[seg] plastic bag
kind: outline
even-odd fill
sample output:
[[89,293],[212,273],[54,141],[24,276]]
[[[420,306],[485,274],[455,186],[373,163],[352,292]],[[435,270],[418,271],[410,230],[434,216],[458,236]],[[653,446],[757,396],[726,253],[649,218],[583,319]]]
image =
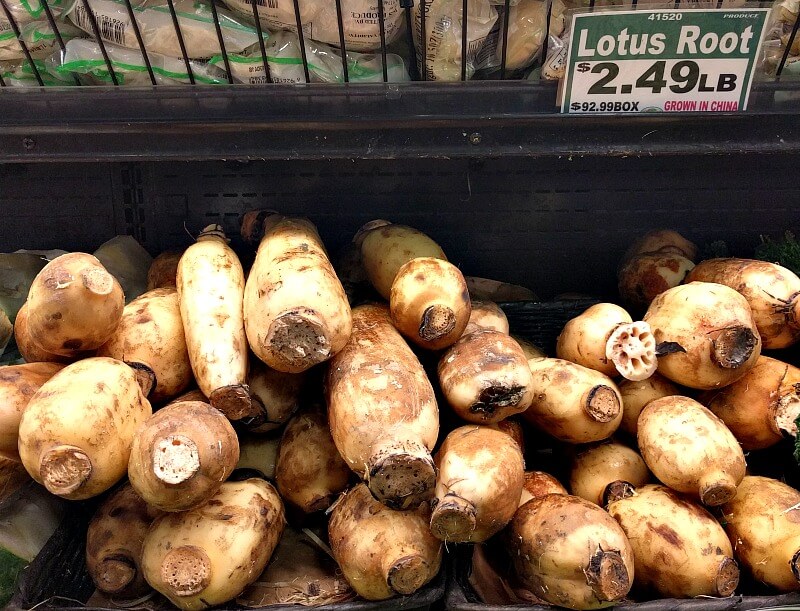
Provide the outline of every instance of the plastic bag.
[[[0,61],[0,74],[7,86],[16,87],[40,87],[39,83],[36,78],[34,70],[28,62],[24,60],[15,60],[13,61]],[[76,84],[73,78],[66,76],[57,75],[49,71],[49,67],[44,60],[33,60],[38,70],[44,86],[73,86]]]
[[[348,50],[363,51],[380,50],[380,25],[378,9],[378,0],[341,0],[342,19],[344,34],[345,46]],[[340,46],[337,11],[334,0],[299,0],[300,15],[304,36],[319,42]],[[233,11],[249,20],[253,18],[252,1],[256,2],[259,18],[263,26],[271,30],[284,30],[297,32],[297,21],[293,0],[225,0],[226,5]],[[403,25],[403,11],[398,0],[383,0],[385,40],[388,45],[401,33]]]
[[[800,11],[800,0],[778,0],[774,5],[763,46],[762,57],[763,72],[773,76],[781,62],[790,38],[796,20]],[[794,39],[783,71],[788,74],[796,74],[798,68],[797,63],[800,58],[800,32]]]
[[[425,0],[425,32],[423,37],[422,26],[422,13],[419,9],[419,4],[415,4],[413,11],[414,23],[414,38],[420,71],[424,70],[428,80],[457,81],[461,79],[462,61],[462,42],[463,0]],[[486,67],[490,63],[487,59],[494,56],[494,49],[488,48],[484,52],[484,47],[498,17],[497,9],[487,0],[468,0],[467,33],[466,78],[470,79],[479,67]],[[426,51],[425,66],[422,66],[422,55],[423,43]]]
[[570,30],[571,24],[567,22],[564,32],[559,36],[548,36],[548,47],[547,56],[541,68],[541,77],[546,80],[560,80],[565,76],[566,68],[566,63],[570,41]]
[[[21,29],[23,25],[32,21],[43,20],[47,19],[46,12],[44,7],[40,0],[5,0],[5,3],[18,27]],[[69,0],[47,0],[52,13],[55,17],[59,16]],[[4,9],[0,8],[0,34],[13,30]]]
[[[508,48],[506,56],[506,69],[511,72],[524,69],[533,64],[539,55],[545,38],[545,30],[547,26],[547,18],[548,0],[520,0],[516,6],[512,5],[509,13],[507,42]],[[560,36],[565,26],[565,6],[562,0],[554,0],[549,27],[549,36]],[[500,66],[502,62],[503,39],[501,26],[493,31],[492,35],[497,37],[497,42],[490,43],[496,48],[495,65]],[[502,13],[498,19],[502,25],[503,19]]]
[[[25,44],[32,58],[37,59],[45,59],[51,55],[60,48],[56,36],[48,22],[42,21],[26,23],[20,27],[20,38]],[[18,39],[11,30],[0,35],[0,61],[17,60],[27,59]],[[60,33],[64,42],[83,35],[82,31],[66,23],[57,24]]]
[[[174,5],[188,56],[193,59],[209,57],[221,51],[210,6],[205,2],[193,0],[175,0]],[[135,16],[147,51],[177,57],[183,57],[167,3],[163,0],[155,0],[142,5],[134,5]],[[139,47],[126,5],[122,0],[89,0],[89,5],[95,16],[103,40],[126,48],[135,49]],[[226,52],[238,53],[258,42],[257,30],[254,26],[243,22],[223,9],[217,9]],[[78,0],[68,13],[70,20],[94,37],[94,33],[82,0]]]
[[[98,43],[92,40],[82,39],[73,39],[66,44],[66,52],[59,62],[60,53],[55,54],[50,60],[50,70],[62,78],[67,78],[72,73],[81,74],[87,83],[101,85],[113,85],[112,79]],[[119,84],[127,86],[150,86],[151,82],[140,50],[133,50],[107,43],[105,47],[110,59]],[[148,54],[157,84],[163,85],[190,84],[189,76],[183,59],[150,52]],[[190,61],[196,84],[216,84],[227,83],[223,72],[215,67],[196,61]]]
[[[272,33],[265,46],[271,79],[276,83],[306,83],[298,35],[292,32],[279,32]],[[310,81],[318,83],[344,83],[341,55],[339,51],[321,43],[304,39]],[[235,82],[247,84],[265,84],[266,79],[260,47],[256,45],[242,55],[229,55],[229,61]],[[380,54],[363,54],[356,52],[347,52],[348,66],[348,77],[351,82],[383,82],[382,58]],[[397,82],[408,81],[409,77],[403,59],[396,54],[386,54],[388,82]],[[209,63],[223,69],[224,61],[220,55],[210,58]]]

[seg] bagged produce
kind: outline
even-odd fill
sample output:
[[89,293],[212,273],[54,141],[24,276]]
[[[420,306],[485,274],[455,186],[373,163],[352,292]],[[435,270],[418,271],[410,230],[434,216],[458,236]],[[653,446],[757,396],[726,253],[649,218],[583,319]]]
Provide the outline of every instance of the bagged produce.
[[[99,85],[112,85],[113,81],[98,43],[92,40],[74,39],[66,44],[67,49],[62,60],[58,61],[58,54],[51,58],[51,70],[57,77],[69,78],[71,72],[85,76],[87,83]],[[119,85],[126,86],[150,86],[151,82],[141,51],[128,49],[112,44],[105,44],[106,49]],[[149,52],[148,55],[157,85],[190,84],[190,79],[183,59]],[[191,65],[196,84],[221,84],[227,82],[223,72],[214,67],[192,60]]]
[[[40,87],[39,83],[36,78],[35,72],[30,63],[24,60],[15,60],[11,61],[0,61],[0,74],[5,82],[6,86],[17,87]],[[34,60],[35,66],[38,71],[44,86],[73,86],[77,83],[68,74],[62,75],[49,72],[49,66],[44,60]]]
[[[55,34],[47,21],[36,21],[20,26],[20,37],[18,38],[11,29],[0,33],[0,61],[21,60],[26,59],[20,40],[24,43],[33,59],[45,59],[60,48]],[[64,42],[83,35],[81,30],[66,23],[62,23],[57,26]]]
[[[462,51],[463,4],[461,0],[425,0],[425,31],[422,30],[422,13],[416,3],[413,9],[414,24],[413,31],[419,67],[427,76],[427,80],[456,81],[461,80]],[[487,0],[470,0],[468,5],[467,26],[467,52],[466,79],[472,78],[478,66],[486,63],[486,58],[494,56],[494,49],[488,46],[485,57],[482,53],[488,37],[498,18],[498,10]],[[422,65],[422,51],[424,45],[426,54],[425,65]]]
[[[270,76],[273,83],[306,83],[298,35],[292,32],[278,31],[271,34],[265,45]],[[304,38],[310,82],[331,83],[344,83],[344,76],[340,51],[325,44]],[[267,82],[260,47],[258,43],[241,54],[228,56],[234,82],[246,84],[263,84]],[[347,51],[348,79],[350,83],[369,82],[383,82],[382,58],[381,54],[365,54]],[[406,82],[409,78],[404,60],[397,54],[387,54],[387,82]],[[224,58],[220,55],[215,55],[208,61],[212,65],[224,70]]]
[[[541,51],[541,47],[545,40],[545,30],[547,26],[547,16],[548,2],[541,0],[521,0],[511,3],[508,24],[506,63],[506,69],[510,71],[520,70],[528,67],[535,62]],[[550,36],[560,36],[564,29],[566,20],[564,3],[560,0],[555,0],[552,5],[552,9],[548,31]],[[502,60],[503,38],[501,25],[500,29],[495,30],[497,40],[492,43],[496,50],[494,65],[501,66]],[[501,12],[498,21],[502,24],[504,18]]]
[[[380,49],[381,39],[378,6],[377,0],[341,0],[342,22],[346,49],[354,51],[372,51]],[[299,0],[300,17],[304,36],[319,42],[340,46],[340,41],[336,3],[329,0]],[[297,32],[297,19],[293,0],[255,0],[260,21],[264,27],[273,30],[285,30]],[[384,32],[387,45],[396,39],[402,30],[403,16],[399,0],[382,0],[384,11]],[[225,4],[233,11],[247,20],[252,20],[253,16],[252,0],[225,0]]]
[[[175,0],[174,5],[187,54],[191,58],[206,58],[221,52],[212,12],[208,3],[200,0]],[[147,52],[182,58],[182,53],[167,3],[163,0],[150,0],[142,4],[133,3],[136,18]],[[139,48],[126,4],[121,0],[89,0],[89,5],[94,15],[104,41],[133,49]],[[227,53],[238,53],[258,42],[257,31],[254,26],[244,23],[223,9],[216,9]],[[90,35],[94,33],[83,2],[78,0],[67,13],[71,21]]]
[[[13,19],[20,28],[24,24],[34,21],[47,19],[46,12],[42,0],[6,0],[5,5],[10,12]],[[68,0],[48,0],[47,5],[49,6],[54,17],[59,16],[68,4]],[[13,30],[6,14],[5,10],[0,10],[0,34]]]

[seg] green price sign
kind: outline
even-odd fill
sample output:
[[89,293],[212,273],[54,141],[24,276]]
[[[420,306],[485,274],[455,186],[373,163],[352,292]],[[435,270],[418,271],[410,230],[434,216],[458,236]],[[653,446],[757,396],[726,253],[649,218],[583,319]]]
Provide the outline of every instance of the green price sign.
[[586,13],[573,15],[566,74],[561,93],[561,108],[563,113],[589,113],[600,112],[623,113],[655,111],[666,112],[732,112],[746,109],[755,69],[770,9],[734,9],[692,10],[652,10]]

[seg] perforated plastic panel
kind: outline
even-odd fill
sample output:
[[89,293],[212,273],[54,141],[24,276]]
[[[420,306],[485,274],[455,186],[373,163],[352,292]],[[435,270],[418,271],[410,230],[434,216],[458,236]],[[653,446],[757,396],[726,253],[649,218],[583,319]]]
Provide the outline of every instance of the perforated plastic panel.
[[793,178],[797,162],[788,158],[760,157],[747,159],[675,158],[669,162],[641,159],[583,159],[460,161],[214,163],[149,164],[145,171],[145,201],[149,208],[149,246],[157,249],[189,241],[188,231],[196,234],[206,223],[220,222],[230,234],[237,234],[240,213],[258,206],[307,215],[316,222],[325,241],[334,252],[349,240],[361,224],[375,217],[410,224],[434,235],[451,258],[473,275],[496,276],[531,286],[544,295],[567,290],[613,290],[614,269],[621,254],[634,236],[652,227],[669,226],[700,242],[725,239],[736,253],[750,254],[761,233],[779,233],[800,223],[800,187]]
[[329,248],[335,254],[365,221],[380,217],[418,227],[438,239],[451,259],[470,274],[494,277],[529,286],[545,297],[562,291],[612,292],[617,261],[632,238],[652,227],[670,226],[700,243],[724,238],[735,254],[750,255],[761,234],[779,235],[786,229],[800,227],[800,185],[796,180],[797,160],[790,156],[749,156],[745,157],[607,158],[510,159],[481,161],[451,160],[233,162],[173,162],[115,165],[0,166],[0,206],[14,229],[0,232],[2,250],[31,247],[93,248],[116,231],[135,234],[153,254],[168,247],[187,244],[206,224],[221,223],[237,244],[240,213],[253,208],[270,208],[311,217]]
[[0,220],[0,243],[4,252],[23,248],[38,249],[64,248],[90,250],[119,232],[134,233],[135,218],[125,225],[124,214],[115,203],[122,191],[116,174],[112,173],[109,166],[96,164],[77,166],[62,165],[58,166],[0,164],[0,210],[3,216]]

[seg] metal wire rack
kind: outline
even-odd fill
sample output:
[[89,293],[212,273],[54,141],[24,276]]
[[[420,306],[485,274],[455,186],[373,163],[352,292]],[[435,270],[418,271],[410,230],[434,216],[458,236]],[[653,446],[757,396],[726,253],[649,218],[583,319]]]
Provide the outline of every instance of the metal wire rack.
[[[359,65],[352,59],[365,49],[375,68],[371,81],[390,83],[390,55],[400,48],[408,79],[415,81],[442,80],[431,68],[430,54],[441,50],[445,36],[453,37],[460,45],[454,59],[452,75],[443,80],[504,80],[536,77],[547,56],[555,7],[562,0],[525,0],[539,2],[542,8],[541,43],[524,70],[508,66],[510,19],[517,0],[448,0],[454,10],[432,23],[431,8],[444,0],[415,0],[394,0],[375,0],[368,5],[375,8],[355,19],[372,25],[373,45],[354,45],[347,27],[355,20],[347,5],[351,0],[323,0],[334,3],[337,34],[329,43],[329,59],[338,57],[342,71],[333,80],[346,83],[358,80]],[[157,66],[161,54],[153,52],[153,41],[147,42],[141,22],[141,10],[149,4],[132,0],[113,0],[123,6],[129,22],[114,21],[96,13],[92,5],[95,0],[76,0],[70,11],[79,10],[85,17],[83,29],[97,44],[102,59],[94,62],[107,76],[107,84],[118,86],[126,83],[113,56],[116,45],[111,43],[116,28],[130,28],[134,41],[125,36],[124,47],[141,55],[141,72],[152,86],[173,82],[172,73]],[[257,62],[260,75],[250,83],[286,82],[274,76],[275,68],[267,46],[274,29],[265,27],[261,8],[277,6],[279,2],[291,2],[293,21],[285,26],[296,34],[299,51],[298,65],[302,67],[302,82],[314,82],[313,38],[315,31],[303,14],[303,0],[242,0],[250,11],[236,13],[235,17],[252,29],[256,41],[249,61],[250,71]],[[208,65],[209,58],[199,58],[190,51],[182,12],[174,0],[162,0],[159,7],[168,13],[171,26],[168,36],[173,37],[185,75],[184,83],[215,82],[232,84],[244,82],[235,78],[234,69],[238,57],[226,37],[227,7],[215,0],[197,0],[210,11],[218,54],[214,61],[218,70],[216,79],[200,79],[197,69]],[[34,56],[22,30],[25,25],[14,14],[13,3],[27,3],[31,0],[0,0],[0,31],[4,20],[18,42],[33,81],[40,86],[52,84],[44,62]],[[32,0],[41,4],[41,14],[52,31],[54,56],[65,56],[69,42],[62,32],[65,21],[56,0]],[[767,79],[780,80],[791,60],[800,22],[795,15],[793,23],[784,23],[780,50],[776,54]],[[471,35],[473,2],[484,2],[495,14],[490,33],[477,39]],[[84,85],[87,81],[72,71],[63,75],[62,85]],[[480,54],[494,58],[490,69],[475,75]],[[698,6],[691,0],[674,0],[670,7]],[[747,6],[771,6],[769,2],[744,0]],[[584,8],[600,10],[595,0],[590,0]],[[0,71],[0,87],[10,86]],[[716,8],[722,7],[729,0],[716,0]],[[630,0],[630,7],[637,9],[637,0]],[[653,8],[641,0],[639,8]],[[714,0],[705,4],[714,9]],[[448,26],[449,32],[438,31]]]

